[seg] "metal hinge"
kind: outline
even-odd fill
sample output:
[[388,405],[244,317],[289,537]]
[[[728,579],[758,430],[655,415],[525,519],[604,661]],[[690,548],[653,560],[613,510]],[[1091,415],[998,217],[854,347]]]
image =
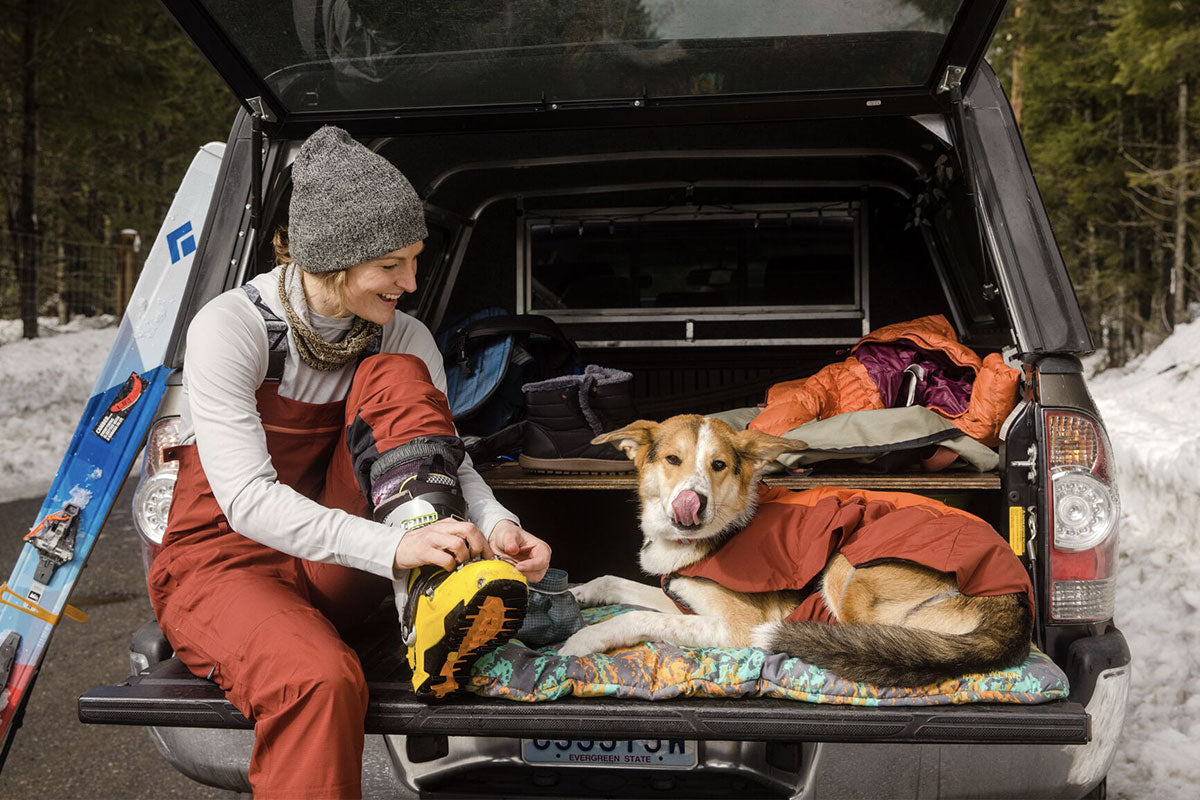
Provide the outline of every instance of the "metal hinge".
[[263,121],[270,122],[276,122],[277,118],[272,112],[261,96],[250,97],[244,100],[253,113],[258,115]]
[[948,65],[939,85],[936,92],[939,94],[961,88],[961,81],[965,71],[965,67],[952,65]]
[[1037,448],[1036,444],[1030,444],[1027,451],[1028,460],[1010,462],[1009,466],[1014,467],[1028,467],[1027,479],[1030,485],[1036,485],[1037,475]]

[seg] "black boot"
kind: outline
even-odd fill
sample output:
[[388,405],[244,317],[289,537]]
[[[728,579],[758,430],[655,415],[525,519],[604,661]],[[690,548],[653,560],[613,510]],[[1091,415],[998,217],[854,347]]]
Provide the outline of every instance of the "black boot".
[[632,375],[626,372],[589,365],[583,375],[565,376],[523,386],[527,414],[524,426],[523,451],[518,461],[529,471],[564,473],[628,472],[634,469],[633,463],[619,450],[610,444],[592,445],[591,440],[598,435],[622,427],[635,419],[632,400]]
[[589,400],[587,405],[594,414],[603,432],[615,430],[629,424],[638,418],[633,401],[632,374],[624,371],[592,365],[586,365],[584,379],[591,378],[595,381],[586,393]]

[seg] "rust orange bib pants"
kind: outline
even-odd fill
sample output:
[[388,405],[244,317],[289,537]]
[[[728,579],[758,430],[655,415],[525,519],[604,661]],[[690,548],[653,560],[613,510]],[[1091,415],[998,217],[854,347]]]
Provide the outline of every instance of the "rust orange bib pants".
[[[151,601],[161,628],[182,662],[195,674],[216,681],[239,711],[254,721],[255,739],[249,773],[256,798],[359,798],[367,688],[359,660],[338,634],[366,618],[392,589],[390,580],[339,565],[309,562],[281,552],[234,532],[213,496],[194,445],[173,448],[180,467],[162,550],[151,567],[148,582]],[[345,402],[309,404],[278,396],[277,383],[263,383],[256,396],[271,460],[281,482],[324,505],[367,517],[370,506],[356,469],[380,454],[420,436],[455,435],[447,400],[432,384],[426,365],[414,355],[382,354],[361,361]]]

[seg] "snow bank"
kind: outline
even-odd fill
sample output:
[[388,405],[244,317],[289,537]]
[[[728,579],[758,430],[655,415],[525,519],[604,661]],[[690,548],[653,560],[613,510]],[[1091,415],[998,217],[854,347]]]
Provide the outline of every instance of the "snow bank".
[[[106,314],[92,317],[76,315],[66,324],[60,324],[57,317],[38,317],[39,337],[51,337],[61,334],[108,328],[116,325],[118,319],[112,315]],[[21,341],[23,335],[23,324],[21,320],[0,319],[0,345]]]
[[20,321],[0,320],[0,441],[5,444],[0,450],[0,502],[44,494],[48,489],[73,434],[103,362],[116,336],[113,317],[75,318],[66,326],[59,326],[54,318],[41,319],[42,338],[22,341]]
[[1196,531],[1200,522],[1200,321],[1181,326],[1151,354],[1122,369],[1107,370],[1089,381],[1116,453],[1122,513],[1116,623],[1127,637],[1134,659],[1126,730],[1109,778],[1110,795],[1119,798],[1191,798],[1200,782],[1200,616],[1200,548]]

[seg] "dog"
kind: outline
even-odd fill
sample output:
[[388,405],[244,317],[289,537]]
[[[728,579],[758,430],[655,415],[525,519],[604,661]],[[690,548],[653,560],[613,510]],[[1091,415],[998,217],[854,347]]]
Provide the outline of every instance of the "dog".
[[[759,506],[761,472],[782,453],[806,449],[804,443],[751,430],[736,431],[722,421],[683,414],[659,423],[643,420],[594,438],[593,443],[613,443],[636,463],[643,540],[639,563],[646,573],[660,577],[661,588],[613,576],[600,577],[571,589],[582,607],[623,602],[644,607],[579,630],[560,647],[561,655],[585,655],[653,640],[689,647],[756,647],[797,657],[851,680],[889,686],[922,686],[955,676],[1004,668],[1023,662],[1030,649],[1032,592],[1023,566],[995,530],[976,517],[916,495],[823,487],[799,493],[771,488],[780,502],[762,506],[762,525],[773,525],[761,547],[748,537]],[[918,538],[939,554],[980,549],[962,565],[952,559],[940,567],[964,567],[964,572],[939,570],[911,559],[933,560],[936,556],[908,551]],[[801,564],[793,581],[779,563],[790,558]],[[742,560],[730,566],[713,561],[720,552]],[[708,569],[704,577],[679,574]],[[961,587],[956,575],[968,576]]]

